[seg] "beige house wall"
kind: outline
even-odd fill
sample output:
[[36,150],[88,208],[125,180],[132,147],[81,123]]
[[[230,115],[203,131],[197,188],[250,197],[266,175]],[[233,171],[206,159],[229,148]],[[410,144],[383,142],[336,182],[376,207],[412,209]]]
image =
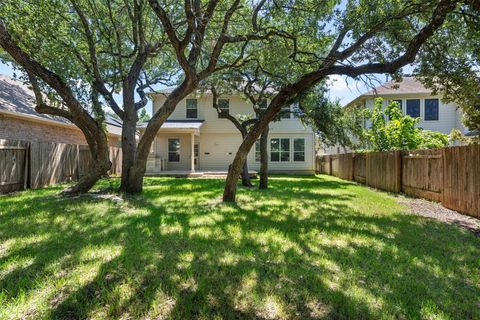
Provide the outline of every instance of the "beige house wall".
[[[197,119],[186,119],[186,99],[182,100],[168,120],[203,120],[199,136],[195,136],[195,142],[199,144],[198,171],[226,171],[233,160],[242,140],[239,132],[229,120],[223,119],[218,119],[217,111],[212,107],[212,95],[187,97],[197,99],[198,115]],[[269,138],[291,138],[291,162],[269,162],[269,171],[274,172],[314,173],[314,145],[315,139],[313,131],[302,124],[300,120],[291,117],[271,124]],[[181,138],[180,163],[168,162],[168,170],[190,170],[191,152],[191,139],[190,134],[179,134],[160,132],[151,151],[158,157],[168,160],[168,138]],[[230,115],[253,115],[253,106],[236,94],[232,96],[224,96],[220,98],[229,99]],[[305,162],[293,162],[293,138],[305,138]],[[249,170],[259,170],[259,163],[255,161],[255,147],[253,147],[248,157]],[[165,95],[154,95],[153,106],[154,113],[160,108],[165,100]]]

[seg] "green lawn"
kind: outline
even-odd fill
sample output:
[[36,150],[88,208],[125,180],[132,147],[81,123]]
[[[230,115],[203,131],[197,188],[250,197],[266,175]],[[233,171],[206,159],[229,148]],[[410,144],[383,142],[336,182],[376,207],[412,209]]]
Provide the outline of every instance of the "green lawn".
[[[223,182],[219,180],[149,178],[143,195],[128,198],[124,201],[87,197],[64,199],[57,196],[60,187],[25,192],[12,196],[0,197],[0,319],[11,318],[99,319],[112,318],[175,318],[179,319],[248,318],[280,319],[285,318],[369,318],[480,319],[480,238],[457,227],[403,213],[393,196],[327,176],[311,177],[276,177],[271,179],[271,190],[264,191],[240,189],[238,205],[224,205],[220,203]],[[104,181],[99,187],[117,183]]]

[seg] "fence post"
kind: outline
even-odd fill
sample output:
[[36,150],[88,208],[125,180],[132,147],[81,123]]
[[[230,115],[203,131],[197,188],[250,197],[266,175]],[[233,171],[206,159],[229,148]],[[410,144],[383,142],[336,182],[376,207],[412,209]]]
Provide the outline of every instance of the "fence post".
[[402,168],[402,160],[401,151],[396,150],[394,154],[395,156],[395,192],[399,193],[401,192],[401,188]]
[[355,160],[354,162],[355,153],[350,153],[351,169],[350,176],[350,180],[353,181],[354,181],[354,170]]
[[329,175],[331,176],[333,172],[332,169],[332,158],[329,154],[328,158],[329,162]]

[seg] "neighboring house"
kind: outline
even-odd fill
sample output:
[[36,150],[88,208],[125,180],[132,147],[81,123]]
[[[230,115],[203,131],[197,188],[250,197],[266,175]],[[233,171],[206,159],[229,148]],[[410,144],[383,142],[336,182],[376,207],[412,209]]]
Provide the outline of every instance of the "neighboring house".
[[[449,135],[452,129],[459,129],[463,134],[467,134],[468,130],[462,123],[462,113],[455,103],[446,103],[442,102],[441,95],[433,95],[431,90],[424,87],[422,83],[417,80],[413,77],[403,77],[402,82],[389,81],[366,93],[359,96],[345,106],[345,108],[353,108],[357,107],[373,109],[375,99],[379,97],[383,99],[384,107],[392,101],[396,101],[400,104],[403,114],[409,115],[415,118],[421,118],[417,126],[423,129],[442,132]],[[345,148],[337,146],[328,147],[320,146],[320,154],[330,154],[345,153]],[[364,125],[366,127],[370,126],[370,121],[366,121]]]
[[[173,113],[160,129],[153,144],[147,172],[151,174],[166,170],[195,171],[219,171],[226,172],[233,159],[242,140],[240,133],[228,119],[219,119],[217,112],[212,105],[212,95],[207,93],[200,96],[190,96],[180,102]],[[314,172],[314,153],[315,137],[311,128],[306,127],[291,113],[286,113],[280,121],[271,123],[269,137],[269,171],[276,172],[307,174]],[[239,95],[221,96],[219,100],[219,106],[233,115],[254,115],[253,106]],[[259,141],[250,152],[248,160],[249,170],[259,170]],[[166,90],[161,93],[150,94],[153,100],[153,112],[157,111],[162,105],[170,91]],[[147,124],[143,124],[138,127],[141,135]]]
[[[79,128],[64,118],[37,113],[35,110],[35,99],[33,91],[23,82],[4,75],[0,75],[0,139],[51,142],[70,144],[88,145],[84,136]],[[107,126],[109,143],[110,146],[119,147],[121,134],[121,123],[113,118],[108,118],[106,122]]]

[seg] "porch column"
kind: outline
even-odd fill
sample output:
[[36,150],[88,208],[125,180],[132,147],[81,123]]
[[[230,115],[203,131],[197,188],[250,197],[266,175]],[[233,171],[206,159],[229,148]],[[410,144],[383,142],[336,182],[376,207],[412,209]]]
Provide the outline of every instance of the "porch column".
[[194,155],[194,133],[191,133],[191,170],[189,171],[194,172],[195,172]]

